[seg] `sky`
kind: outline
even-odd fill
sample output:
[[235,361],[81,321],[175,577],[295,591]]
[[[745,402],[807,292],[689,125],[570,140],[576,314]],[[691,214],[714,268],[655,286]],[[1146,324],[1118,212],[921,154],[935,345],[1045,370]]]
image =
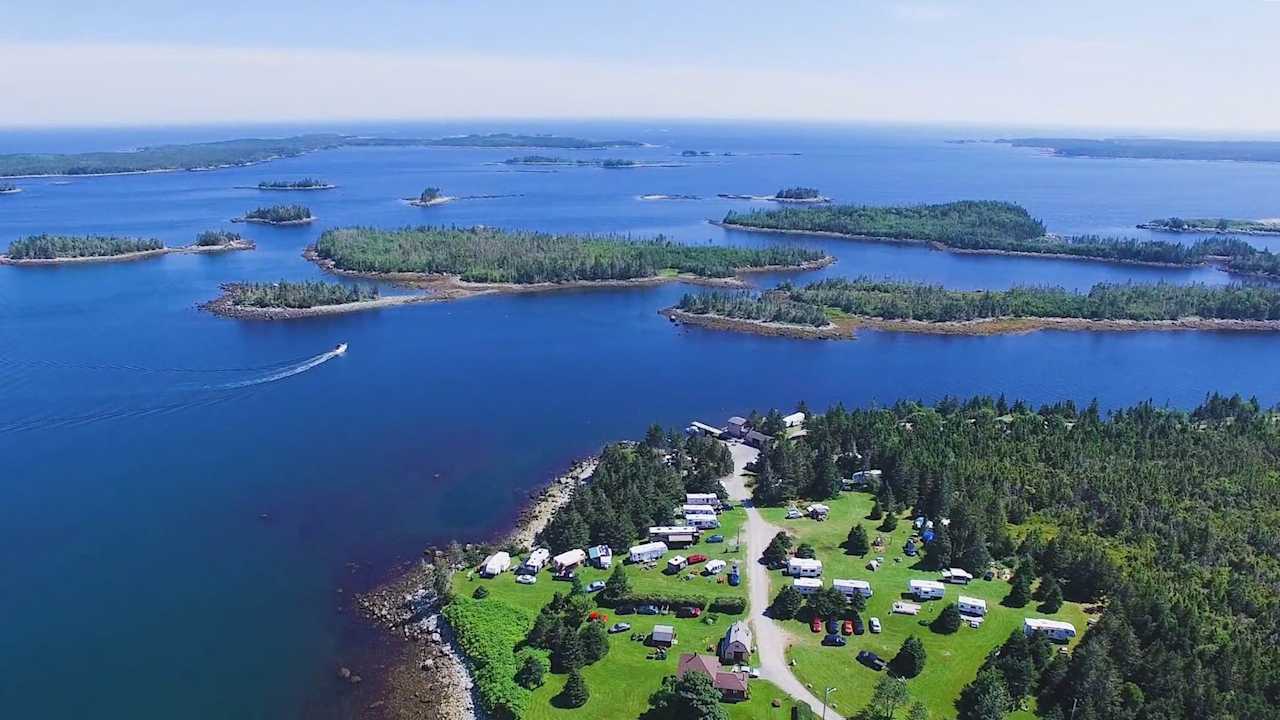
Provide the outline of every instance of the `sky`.
[[691,118],[1188,130],[1280,137],[1280,56],[1275,43],[1280,7],[1277,0],[1075,0],[1071,2],[1031,0],[786,2],[689,0],[520,2],[504,0],[219,0],[200,4],[157,0],[46,0],[39,2],[0,2],[0,56],[8,61],[0,79],[0,125],[23,126],[485,118]]

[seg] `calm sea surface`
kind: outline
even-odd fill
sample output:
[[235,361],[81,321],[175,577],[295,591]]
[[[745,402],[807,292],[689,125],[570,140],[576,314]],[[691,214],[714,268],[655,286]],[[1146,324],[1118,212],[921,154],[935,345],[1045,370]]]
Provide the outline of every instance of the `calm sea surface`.
[[[1057,232],[1142,234],[1133,224],[1169,214],[1257,218],[1279,215],[1280,167],[1258,164],[1059,159],[999,145],[943,143],[983,132],[730,125],[524,124],[517,126],[400,125],[302,129],[425,136],[471,131],[516,130],[644,140],[655,147],[558,155],[678,161],[681,167],[625,170],[512,168],[497,162],[528,151],[455,149],[343,149],[232,171],[18,181],[26,192],[0,198],[0,246],[32,232],[154,235],[176,245],[257,205],[296,200],[310,205],[319,220],[309,228],[240,227],[259,249],[220,256],[170,256],[144,262],[0,271],[0,715],[18,718],[240,718],[343,717],[355,714],[333,671],[352,657],[346,597],[431,543],[454,537],[481,539],[508,524],[527,493],[573,459],[618,438],[637,437],[651,421],[673,425],[807,400],[814,407],[991,392],[1038,401],[1099,399],[1108,408],[1146,399],[1188,407],[1213,390],[1251,394],[1269,404],[1280,401],[1279,337],[1264,334],[1043,332],[1018,336],[974,338],[865,333],[855,342],[806,342],[673,327],[656,313],[689,289],[681,286],[492,297],[285,323],[247,323],[215,317],[196,309],[226,281],[322,278],[299,254],[326,226],[437,223],[670,236],[689,243],[751,244],[795,243],[824,248],[840,262],[808,277],[886,275],[970,288],[1049,283],[1081,289],[1099,281],[1229,282],[1219,272],[1002,257],[960,256],[920,248],[721,231],[705,221],[748,203],[717,199],[718,192],[763,194],[787,185],[812,185],[843,202],[904,203],[991,198],[1021,202]],[[220,128],[0,133],[0,152],[118,149],[143,144],[291,133],[300,128]],[[285,194],[236,189],[263,179],[307,175],[336,182],[333,192]],[[452,195],[516,194],[419,210],[398,201],[432,184]],[[305,369],[304,363],[341,342],[351,344],[347,355]],[[640,201],[645,193],[696,194],[699,201]],[[683,148],[734,154],[680,160]]]

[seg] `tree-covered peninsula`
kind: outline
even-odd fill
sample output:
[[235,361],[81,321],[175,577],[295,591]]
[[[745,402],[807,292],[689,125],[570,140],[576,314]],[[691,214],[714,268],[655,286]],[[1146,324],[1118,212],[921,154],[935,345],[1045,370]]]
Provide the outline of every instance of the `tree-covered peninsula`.
[[30,236],[13,241],[8,248],[7,258],[14,261],[104,258],[160,251],[166,248],[160,239],[114,236],[92,235],[75,236],[42,234]]
[[751,331],[754,324],[849,330],[863,325],[891,329],[986,332],[1023,330],[1038,327],[1137,329],[1181,322],[1181,327],[1227,327],[1280,330],[1280,289],[1254,285],[1097,284],[1085,293],[1054,287],[1017,287],[1007,290],[953,291],[938,285],[883,280],[837,278],[818,281],[798,288],[788,284],[761,294],[714,292],[687,294],[669,312],[674,318]]
[[147,146],[132,150],[77,153],[25,153],[0,155],[0,177],[60,175],[91,175],[186,170],[204,170],[248,165],[340,147],[508,147],[574,149],[597,149],[613,147],[634,147],[642,144],[631,140],[593,140],[553,135],[477,134],[440,138],[404,138],[364,137],[331,133],[301,135],[279,138],[248,138],[209,142]]
[[1210,160],[1280,162],[1280,141],[1228,141],[1186,140],[1159,138],[1117,138],[1099,139],[1030,137],[996,140],[1013,146],[1046,149],[1057,155],[1067,157],[1117,158],[1182,160]]
[[290,308],[294,309],[309,308],[322,305],[337,305],[377,299],[380,295],[378,288],[327,282],[311,281],[294,282],[280,281],[272,283],[239,283],[227,285],[224,289],[229,296],[232,303],[240,306],[262,308]]
[[313,215],[308,207],[296,204],[289,205],[279,205],[257,208],[246,213],[242,220],[248,222],[282,225],[307,223],[312,221]]
[[1280,220],[1247,220],[1223,218],[1191,218],[1167,217],[1139,224],[1137,228],[1166,232],[1184,233],[1259,234],[1280,234]]
[[466,228],[421,226],[389,230],[363,227],[326,230],[313,248],[316,257],[336,269],[360,273],[407,273],[456,276],[468,282],[525,284],[630,280],[686,275],[707,278],[729,278],[741,271],[765,268],[805,268],[831,261],[819,251],[788,247],[751,248],[680,244],[664,238],[638,239],[617,235],[582,235],[503,230],[489,227]]
[[272,180],[260,181],[256,187],[261,190],[290,191],[316,190],[331,189],[337,186],[322,180],[308,177],[296,180]]

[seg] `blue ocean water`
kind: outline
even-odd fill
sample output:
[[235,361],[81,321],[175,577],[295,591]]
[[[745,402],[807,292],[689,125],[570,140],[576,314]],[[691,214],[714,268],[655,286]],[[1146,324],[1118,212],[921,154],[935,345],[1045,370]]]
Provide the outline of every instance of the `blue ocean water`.
[[[798,277],[884,275],[970,288],[1050,283],[1079,289],[1100,281],[1229,282],[1220,272],[945,253],[924,248],[724,231],[706,222],[746,203],[715,198],[716,193],[768,193],[788,185],[813,185],[842,202],[895,203],[987,198],[1021,202],[1057,232],[1143,235],[1133,224],[1164,215],[1274,217],[1280,167],[1259,164],[1063,159],[1001,145],[945,143],[948,138],[1001,135],[999,131],[764,125],[617,123],[391,125],[330,128],[234,127],[0,132],[0,152],[117,149],[146,144],[328,130],[413,136],[508,130],[639,139],[652,147],[553,154],[676,161],[679,168],[512,168],[499,162],[524,150],[344,148],[254,167],[209,172],[19,181],[25,192],[0,198],[0,244],[37,232],[141,234],[185,244],[201,229],[236,227],[258,243],[257,251],[211,256],[173,255],[141,262],[43,268],[0,268],[0,708],[11,717],[251,718],[354,716],[334,669],[352,658],[349,595],[432,541],[483,538],[508,524],[528,492],[570,461],[616,439],[639,436],[651,421],[674,425],[807,400],[814,407],[990,392],[1039,401],[1099,399],[1108,408],[1147,399],[1188,407],[1215,389],[1280,402],[1280,379],[1273,371],[1278,339],[1266,334],[1145,332],[1120,334],[1057,332],[978,338],[868,333],[851,342],[811,342],[674,327],[656,313],[689,289],[679,286],[487,297],[284,323],[250,323],[215,317],[196,308],[226,281],[323,278],[300,254],[326,226],[437,223],[670,236],[691,243],[800,243],[836,254],[836,265]],[[230,226],[227,220],[257,205],[296,200],[310,205],[318,219],[310,228]],[[265,178],[317,176],[340,185],[335,191],[288,195],[237,189]],[[398,201],[432,184],[452,195],[515,195],[418,209]],[[293,373],[342,341],[351,351]],[[648,193],[697,194],[697,201],[643,201]],[[683,149],[710,150],[715,156],[681,159]]]

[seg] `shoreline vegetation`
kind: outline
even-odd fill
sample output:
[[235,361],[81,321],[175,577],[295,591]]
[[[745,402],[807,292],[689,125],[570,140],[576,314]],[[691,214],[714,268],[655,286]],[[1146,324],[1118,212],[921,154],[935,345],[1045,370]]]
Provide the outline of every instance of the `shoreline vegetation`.
[[1016,204],[997,201],[959,201],[941,204],[906,206],[879,206],[845,205],[728,212],[718,225],[727,229],[840,238],[860,241],[920,244],[955,253],[989,254],[1190,268],[1214,264],[1229,273],[1280,279],[1280,255],[1238,239],[1222,238],[1203,239],[1191,245],[1161,240],[1147,240],[1090,235],[1060,236],[1048,233],[1043,223]]
[[246,213],[243,217],[231,219],[234,222],[255,223],[282,226],[307,224],[313,221],[314,217],[308,207],[296,204],[290,205],[279,205],[259,207]]
[[433,300],[429,295],[404,295],[382,296],[378,288],[319,281],[290,282],[282,281],[274,283],[226,283],[221,286],[222,293],[217,299],[201,304],[201,308],[221,316],[252,320],[284,320],[361,311]]
[[192,245],[176,247],[165,246],[159,239],[92,235],[74,236],[46,235],[29,236],[11,243],[7,252],[0,256],[0,264],[27,266],[85,263],[92,262],[119,262],[143,259],[178,253],[211,253],[240,250],[251,250],[256,247],[254,243],[244,239],[237,233],[219,230],[199,233]]
[[667,167],[682,167],[682,163],[663,161],[651,161],[614,158],[594,159],[572,159],[554,156],[536,155],[529,155],[509,158],[501,163],[507,165],[594,167],[609,169],[654,168]]
[[800,186],[780,189],[774,195],[757,195],[722,193],[718,193],[717,197],[724,199],[748,200],[757,201],[767,201],[786,204],[827,204],[832,202],[830,198],[821,195],[818,189]]
[[730,286],[743,286],[737,274],[756,271],[815,269],[835,260],[820,251],[788,247],[754,248],[679,244],[661,237],[638,240],[627,236],[556,234],[477,227],[468,228],[420,226],[388,230],[360,227],[325,230],[307,257],[336,272],[417,284],[454,296],[488,290],[522,291],[572,287],[619,286],[676,281],[702,282]]
[[1052,287],[1017,287],[1003,291],[957,291],[920,283],[868,280],[826,279],[798,288],[787,284],[763,293],[708,292],[684,295],[677,305],[660,312],[673,321],[716,329],[801,338],[851,338],[855,329],[863,328],[889,331],[965,335],[987,335],[1026,332],[1043,329],[1102,331],[1180,330],[1280,331],[1280,289],[1247,285],[1097,284],[1086,294]]
[[1045,150],[1056,156],[1069,157],[1111,159],[1123,158],[1134,159],[1264,162],[1280,162],[1280,141],[1219,141],[1181,140],[1157,138],[1118,138],[1096,139],[1045,137],[998,139],[993,143]]
[[334,189],[337,185],[313,178],[304,178],[299,180],[277,180],[261,181],[253,188],[265,191],[312,191]]
[[497,133],[464,135],[438,138],[393,138],[332,134],[312,134],[275,138],[245,138],[210,142],[145,146],[134,150],[78,153],[0,154],[0,177],[96,176],[181,171],[204,171],[248,166],[320,151],[348,147],[533,148],[547,148],[573,150],[643,146],[640,142],[628,140],[591,140],[566,136]]
[[1171,233],[1219,234],[1268,235],[1280,234],[1280,218],[1260,220],[1246,220],[1222,218],[1189,218],[1169,217],[1138,224],[1136,228]]

